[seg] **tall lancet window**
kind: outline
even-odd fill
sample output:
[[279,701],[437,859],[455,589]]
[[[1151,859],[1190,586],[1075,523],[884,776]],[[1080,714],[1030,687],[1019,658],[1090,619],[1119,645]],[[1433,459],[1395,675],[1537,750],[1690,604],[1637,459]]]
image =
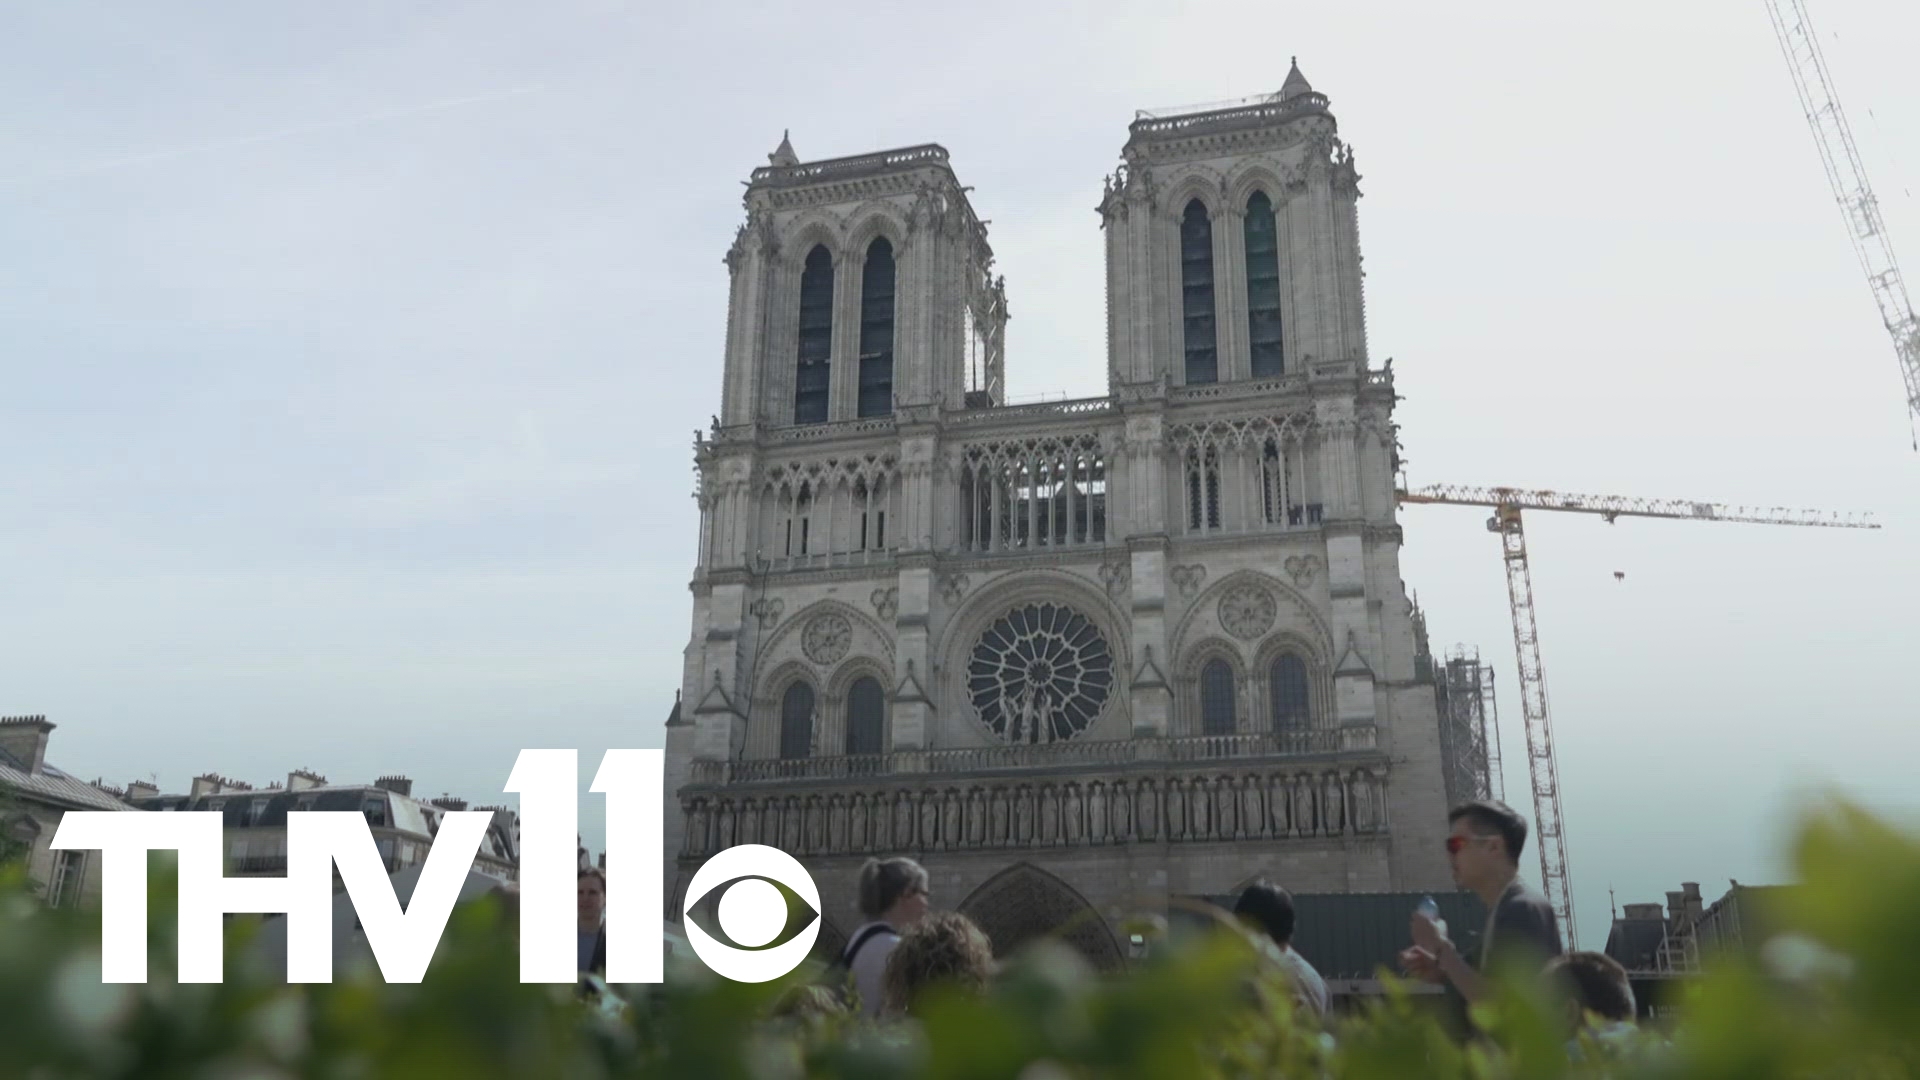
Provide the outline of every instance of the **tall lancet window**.
[[1312,726],[1311,705],[1307,671],[1304,663],[1298,656],[1288,653],[1276,658],[1270,670],[1270,695],[1273,730],[1278,733],[1307,729]]
[[1202,735],[1230,735],[1236,731],[1234,673],[1225,661],[1217,658],[1208,661],[1202,670],[1199,683],[1202,727]]
[[800,293],[794,423],[800,424],[825,422],[828,418],[829,378],[832,332],[833,276],[832,256],[823,245],[816,245],[807,256],[801,278]]
[[1180,226],[1180,242],[1185,369],[1185,383],[1190,384],[1214,383],[1217,379],[1217,359],[1212,230],[1206,208],[1197,198],[1187,203]]
[[861,417],[889,415],[892,411],[892,378],[894,349],[895,263],[891,243],[884,237],[878,237],[868,246],[863,272],[859,356],[859,386],[857,415]]
[[787,688],[782,699],[779,735],[779,756],[783,759],[797,759],[811,756],[813,733],[815,696],[812,687],[804,682],[796,681]]
[[1264,192],[1256,192],[1247,200],[1244,223],[1251,374],[1254,378],[1276,377],[1283,373],[1282,321],[1277,226],[1272,204]]
[[870,677],[863,677],[854,682],[847,695],[845,732],[846,736],[845,750],[848,755],[874,755],[882,752],[884,739],[885,709],[884,693],[878,681]]

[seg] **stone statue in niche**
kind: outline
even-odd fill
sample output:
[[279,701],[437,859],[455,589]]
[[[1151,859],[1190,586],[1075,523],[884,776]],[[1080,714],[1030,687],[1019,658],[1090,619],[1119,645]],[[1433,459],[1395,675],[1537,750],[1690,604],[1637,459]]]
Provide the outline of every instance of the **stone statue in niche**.
[[1040,789],[1039,796],[1040,805],[1039,822],[1039,842],[1044,845],[1050,845],[1058,842],[1060,825],[1057,801],[1057,789],[1048,786]]
[[1003,788],[994,790],[991,797],[991,815],[988,839],[988,843],[993,846],[1002,846],[1007,843],[1009,822],[1009,812],[1007,791]]
[[939,797],[937,793],[921,793],[919,804],[919,828],[918,845],[923,850],[932,850],[939,840]]
[[828,807],[828,825],[827,850],[835,853],[848,850],[848,819],[847,808],[840,795],[829,796]]
[[825,846],[827,837],[825,808],[818,797],[808,798],[805,808],[806,836],[805,841],[808,852],[819,852]]
[[961,832],[961,801],[957,792],[950,790],[944,794],[942,802],[942,819],[940,845],[943,849],[960,846]]
[[914,833],[915,819],[914,808],[907,793],[901,791],[895,795],[894,826],[892,840],[892,847],[898,850],[909,850],[915,847],[915,837]]
[[1317,835],[1318,831],[1313,804],[1314,798],[1311,777],[1296,777],[1291,781],[1293,809],[1292,819],[1294,834],[1301,836]]
[[1344,805],[1345,801],[1343,786],[1337,773],[1326,773],[1323,779],[1323,818],[1326,830],[1329,835],[1335,835],[1343,831],[1345,822]]
[[1371,774],[1364,770],[1357,770],[1349,780],[1353,799],[1353,830],[1358,833],[1371,833],[1375,826],[1375,816]]
[[867,798],[864,794],[855,794],[850,801],[848,812],[848,827],[847,846],[841,850],[858,852],[876,849],[880,846],[872,843],[869,821],[869,806]]
[[760,843],[759,823],[760,819],[760,807],[756,800],[744,800],[741,810],[739,843],[744,844]]
[[986,830],[985,826],[986,810],[984,793],[978,788],[973,788],[968,795],[966,838],[969,846],[980,846],[985,838]]
[[1257,777],[1249,775],[1241,777],[1242,812],[1241,817],[1248,835],[1257,837],[1266,835],[1266,820]]
[[718,816],[717,829],[711,840],[716,849],[733,846],[735,819],[734,805],[730,800],[721,806]]

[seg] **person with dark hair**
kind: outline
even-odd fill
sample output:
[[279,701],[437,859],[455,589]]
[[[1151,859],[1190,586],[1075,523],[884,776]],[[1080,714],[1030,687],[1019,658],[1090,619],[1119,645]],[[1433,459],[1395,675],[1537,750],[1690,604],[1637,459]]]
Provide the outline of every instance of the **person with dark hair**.
[[1548,963],[1545,975],[1550,984],[1566,1001],[1567,1019],[1572,1037],[1570,1053],[1577,1061],[1582,1055],[1581,1042],[1590,1039],[1604,1054],[1617,1055],[1635,1047],[1636,1000],[1627,971],[1620,963],[1603,953],[1582,951],[1565,954]]
[[992,947],[984,932],[963,914],[948,912],[925,917],[898,939],[889,952],[881,980],[886,1014],[912,1016],[923,994],[932,988],[947,987],[977,992],[984,990],[994,971]]
[[1262,878],[1246,887],[1236,901],[1233,914],[1263,933],[1262,952],[1279,967],[1291,986],[1295,1004],[1322,1019],[1329,1010],[1329,994],[1325,983],[1315,968],[1290,945],[1297,919],[1291,895],[1284,888]]
[[578,971],[584,974],[603,974],[605,969],[606,944],[603,920],[604,915],[606,882],[604,873],[595,867],[584,867],[577,872]]
[[868,859],[862,868],[858,888],[860,910],[868,921],[856,929],[839,959],[839,965],[850,971],[863,1015],[876,1018],[883,1011],[883,979],[889,955],[900,942],[903,934],[926,916],[930,893],[928,873],[914,860],[902,857],[883,860]]
[[1412,946],[1399,955],[1404,971],[1425,981],[1451,984],[1468,1003],[1485,1000],[1490,994],[1489,973],[1519,967],[1531,978],[1538,973],[1543,962],[1564,952],[1554,911],[1544,895],[1519,877],[1519,860],[1528,835],[1527,821],[1512,809],[1499,801],[1477,800],[1456,806],[1449,814],[1450,830],[1446,846],[1455,883],[1479,896],[1488,909],[1477,965],[1462,958],[1451,940],[1444,922],[1424,906],[1411,917]]

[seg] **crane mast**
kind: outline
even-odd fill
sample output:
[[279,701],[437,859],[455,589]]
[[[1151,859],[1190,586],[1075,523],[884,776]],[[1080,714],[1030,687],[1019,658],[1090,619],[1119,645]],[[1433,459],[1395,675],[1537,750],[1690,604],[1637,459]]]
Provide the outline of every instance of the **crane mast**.
[[1736,506],[1686,500],[1568,494],[1536,489],[1435,484],[1415,490],[1403,486],[1395,492],[1399,503],[1486,507],[1494,510],[1487,529],[1500,535],[1509,596],[1541,872],[1541,888],[1549,900],[1570,949],[1577,945],[1567,850],[1547,688],[1541,654],[1522,515],[1524,510],[1592,514],[1611,522],[1622,516],[1664,519],[1820,527],[1877,529],[1878,525],[1865,516],[1806,510]]
[[1920,417],[1920,318],[1916,318],[1877,202],[1802,0],[1766,0],[1766,5],[1831,188],[1847,222],[1850,238],[1893,344],[1904,381],[1907,405],[1911,416]]
[[1517,678],[1521,699],[1533,804],[1536,839],[1541,865],[1541,884],[1571,948],[1576,942],[1573,902],[1544,670],[1540,652],[1531,581],[1520,506],[1508,503],[1495,505],[1495,515],[1488,523],[1490,530],[1500,533],[1513,623]]

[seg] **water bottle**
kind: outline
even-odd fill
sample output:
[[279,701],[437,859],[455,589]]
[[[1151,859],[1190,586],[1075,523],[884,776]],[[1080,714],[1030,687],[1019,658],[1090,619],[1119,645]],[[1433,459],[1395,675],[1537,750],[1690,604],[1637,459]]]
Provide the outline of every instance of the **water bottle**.
[[1422,899],[1416,908],[1416,913],[1424,915],[1433,922],[1441,935],[1446,936],[1446,922],[1441,918],[1437,903],[1431,895],[1426,895]]

